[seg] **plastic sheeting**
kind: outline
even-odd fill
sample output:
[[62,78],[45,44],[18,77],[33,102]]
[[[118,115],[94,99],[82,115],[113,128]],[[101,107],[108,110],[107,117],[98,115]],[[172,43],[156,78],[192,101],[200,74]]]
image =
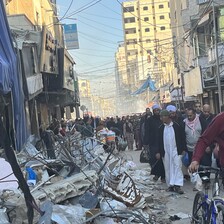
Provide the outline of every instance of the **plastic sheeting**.
[[14,122],[15,128],[16,142],[16,146],[17,150],[21,150],[21,149],[27,138],[27,132],[25,115],[24,106],[24,97],[22,89],[22,85],[19,78],[19,65],[14,49],[11,34],[6,15],[3,1],[0,1],[0,34],[1,32],[0,41],[0,94],[6,94],[10,92],[12,93],[13,103]]
[[132,93],[131,95],[137,95],[141,94],[147,90],[149,87],[149,90],[155,92],[157,90],[155,86],[155,81],[154,81],[149,77],[142,85],[139,89]]

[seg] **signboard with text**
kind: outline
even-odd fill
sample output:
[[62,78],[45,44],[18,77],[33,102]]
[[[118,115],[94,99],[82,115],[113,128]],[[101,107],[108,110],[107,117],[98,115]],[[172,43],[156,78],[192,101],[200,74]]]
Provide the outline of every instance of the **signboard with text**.
[[79,49],[78,35],[77,28],[77,24],[65,24],[64,26],[63,24],[64,30],[64,34],[66,46],[68,50],[75,49]]

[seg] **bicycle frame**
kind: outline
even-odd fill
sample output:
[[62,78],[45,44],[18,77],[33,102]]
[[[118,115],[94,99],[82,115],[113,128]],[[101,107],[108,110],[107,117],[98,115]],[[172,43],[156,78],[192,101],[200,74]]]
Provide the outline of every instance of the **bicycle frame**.
[[211,222],[209,223],[216,224],[216,216],[218,213],[217,204],[221,204],[224,205],[224,203],[223,199],[219,198],[213,198],[213,200],[211,202],[209,211],[211,212],[210,217],[209,215],[210,219],[211,220],[207,220]]
[[[219,189],[218,174],[219,170],[217,169],[208,167],[209,169],[210,170],[206,170],[207,172],[210,171],[210,172],[215,170],[215,177],[214,184],[218,183],[218,187],[217,189],[215,185],[215,192],[213,192],[213,195],[211,199],[209,199],[208,191],[209,187],[209,179],[204,178],[204,180],[202,177],[202,180],[204,187],[205,190],[203,194],[202,201],[197,208],[197,211],[193,213],[196,214],[202,209],[202,215],[201,217],[206,224],[216,224],[216,220],[218,212],[218,206],[216,205],[223,205],[224,207],[224,200],[220,197],[219,196]],[[193,216],[194,221],[196,221],[200,223],[200,220],[195,220]],[[205,171],[200,171],[197,173],[204,173]]]

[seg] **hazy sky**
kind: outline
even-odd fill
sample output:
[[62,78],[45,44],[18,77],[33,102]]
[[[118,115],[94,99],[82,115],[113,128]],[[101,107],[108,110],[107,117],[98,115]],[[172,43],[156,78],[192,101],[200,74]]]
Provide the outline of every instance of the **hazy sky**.
[[[111,94],[115,93],[115,81],[114,77],[115,65],[115,54],[119,42],[123,40],[121,5],[115,0],[103,0],[100,2],[81,12],[80,12],[86,4],[97,2],[97,0],[74,0],[70,9],[67,13],[65,17],[70,17],[70,19],[63,19],[62,23],[70,24],[71,23],[77,23],[80,49],[70,51],[76,63],[76,70],[80,77],[90,79],[92,84],[92,93],[104,95],[106,91]],[[68,8],[72,0],[56,0],[60,10],[60,17],[64,15]],[[98,71],[102,69],[104,71]],[[90,73],[89,71],[95,71]]]

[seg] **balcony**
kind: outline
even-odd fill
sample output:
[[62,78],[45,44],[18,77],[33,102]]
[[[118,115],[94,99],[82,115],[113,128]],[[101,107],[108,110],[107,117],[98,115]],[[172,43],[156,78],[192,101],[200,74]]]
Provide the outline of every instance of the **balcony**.
[[[216,62],[216,57],[215,46],[211,47],[208,51],[208,61],[211,65],[212,64]],[[219,61],[220,63],[224,63],[224,42],[222,42],[218,44],[218,53]]]

